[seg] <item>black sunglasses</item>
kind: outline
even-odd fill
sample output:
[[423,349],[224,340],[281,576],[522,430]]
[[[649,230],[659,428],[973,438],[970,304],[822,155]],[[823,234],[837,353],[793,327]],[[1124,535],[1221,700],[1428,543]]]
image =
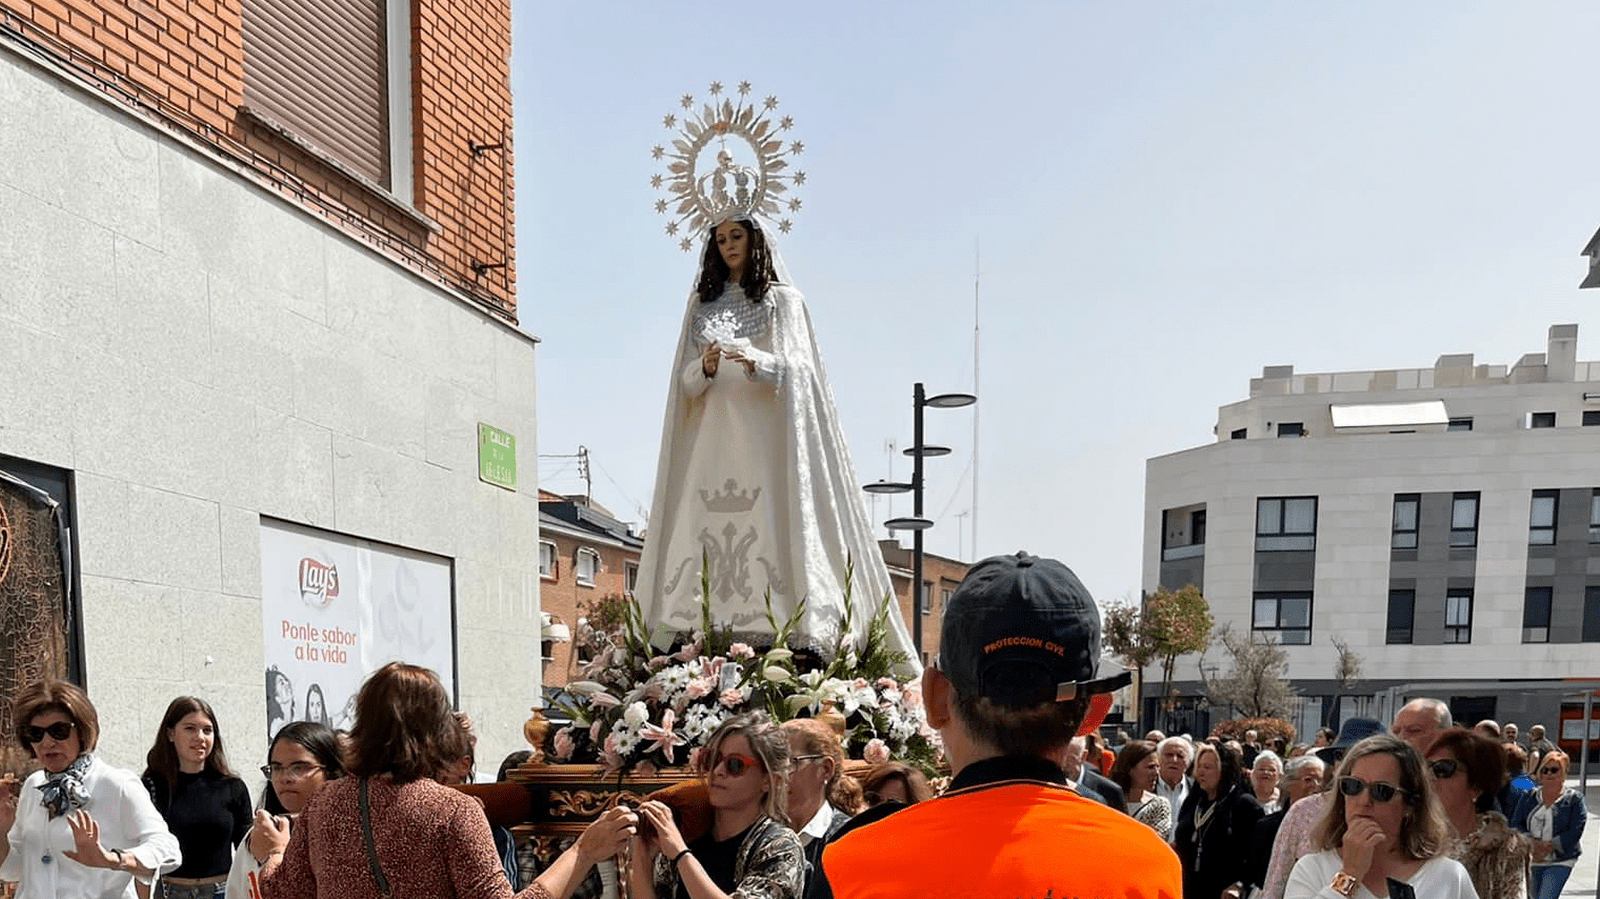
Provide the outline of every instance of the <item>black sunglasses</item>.
[[62,721],[54,723],[45,727],[26,725],[21,728],[20,735],[23,743],[29,745],[40,742],[47,736],[56,741],[64,741],[70,737],[75,727],[73,722]]
[[1381,803],[1386,803],[1392,800],[1398,794],[1405,794],[1410,792],[1402,788],[1383,782],[1367,782],[1355,777],[1347,776],[1339,778],[1339,789],[1344,796],[1353,798],[1358,796],[1365,791],[1369,792],[1374,802]]
[[1459,761],[1454,759],[1438,759],[1429,763],[1430,770],[1434,778],[1441,780],[1453,777],[1459,771],[1464,769]]
[[1544,775],[1561,774],[1561,769],[1556,766],[1548,766],[1540,769],[1539,774]]

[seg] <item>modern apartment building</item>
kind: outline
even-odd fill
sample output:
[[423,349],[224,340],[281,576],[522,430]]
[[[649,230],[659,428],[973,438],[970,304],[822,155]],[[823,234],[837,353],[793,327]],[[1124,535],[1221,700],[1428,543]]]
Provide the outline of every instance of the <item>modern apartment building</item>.
[[[1471,354],[1441,356],[1431,368],[1298,374],[1292,366],[1268,366],[1250,385],[1248,398],[1219,408],[1216,442],[1151,459],[1147,462],[1143,575],[1144,589],[1201,586],[1218,623],[1285,646],[1291,680],[1301,695],[1300,732],[1359,713],[1386,718],[1409,697],[1430,696],[1448,700],[1459,719],[1544,723],[1554,736],[1562,705],[1600,672],[1600,362],[1577,361],[1577,325],[1551,326],[1545,352],[1527,354],[1510,366],[1478,363]],[[1176,702],[1144,693],[1146,721],[1204,719],[1203,675],[1229,666],[1220,648],[1180,661]],[[1361,675],[1353,684],[1337,680],[1335,638],[1359,656]]]
[[0,0],[0,474],[0,673],[0,738],[10,732],[9,699],[22,680],[66,675],[86,685],[102,719],[101,755],[114,764],[139,770],[169,699],[186,693],[210,700],[236,767],[247,771],[264,761],[267,736],[287,719],[307,718],[348,725],[348,699],[366,672],[395,656],[436,667],[475,720],[485,767],[522,742],[519,726],[538,699],[540,650],[534,339],[517,328],[512,216],[508,0]]

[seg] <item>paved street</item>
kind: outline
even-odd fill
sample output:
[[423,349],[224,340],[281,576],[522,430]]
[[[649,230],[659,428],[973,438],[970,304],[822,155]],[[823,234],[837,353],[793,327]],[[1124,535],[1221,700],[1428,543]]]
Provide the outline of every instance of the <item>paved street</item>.
[[[1590,813],[1582,840],[1582,853],[1562,894],[1563,897],[1597,897],[1597,882],[1600,878],[1600,813],[1600,779],[1591,776],[1589,785],[1585,792],[1586,805]],[[1569,780],[1569,786],[1576,788],[1578,784],[1577,779]]]

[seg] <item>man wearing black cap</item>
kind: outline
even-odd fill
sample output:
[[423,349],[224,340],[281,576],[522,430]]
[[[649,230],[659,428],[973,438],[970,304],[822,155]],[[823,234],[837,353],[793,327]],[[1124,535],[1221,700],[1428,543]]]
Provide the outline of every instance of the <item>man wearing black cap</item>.
[[1058,762],[1071,738],[1095,728],[1109,706],[1110,692],[1129,681],[1129,674],[1095,680],[1101,645],[1099,615],[1091,596],[1071,571],[1059,562],[1021,554],[989,558],[974,566],[945,606],[939,656],[923,675],[922,689],[928,723],[939,730],[954,774],[949,789],[938,799],[915,804],[845,835],[827,847],[810,896],[853,898],[937,895],[1012,897],[1081,896],[1180,899],[1181,871],[1175,855],[1153,829],[1075,793]]

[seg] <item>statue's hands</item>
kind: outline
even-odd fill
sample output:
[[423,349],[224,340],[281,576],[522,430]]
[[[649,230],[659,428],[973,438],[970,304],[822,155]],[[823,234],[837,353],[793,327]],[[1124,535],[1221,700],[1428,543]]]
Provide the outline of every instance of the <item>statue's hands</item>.
[[705,377],[712,378],[716,375],[722,353],[720,343],[712,342],[703,347],[701,359],[702,365],[702,371]]
[[754,376],[756,368],[755,362],[746,356],[740,350],[726,350],[721,354],[727,359],[738,362],[744,366],[747,376]]

